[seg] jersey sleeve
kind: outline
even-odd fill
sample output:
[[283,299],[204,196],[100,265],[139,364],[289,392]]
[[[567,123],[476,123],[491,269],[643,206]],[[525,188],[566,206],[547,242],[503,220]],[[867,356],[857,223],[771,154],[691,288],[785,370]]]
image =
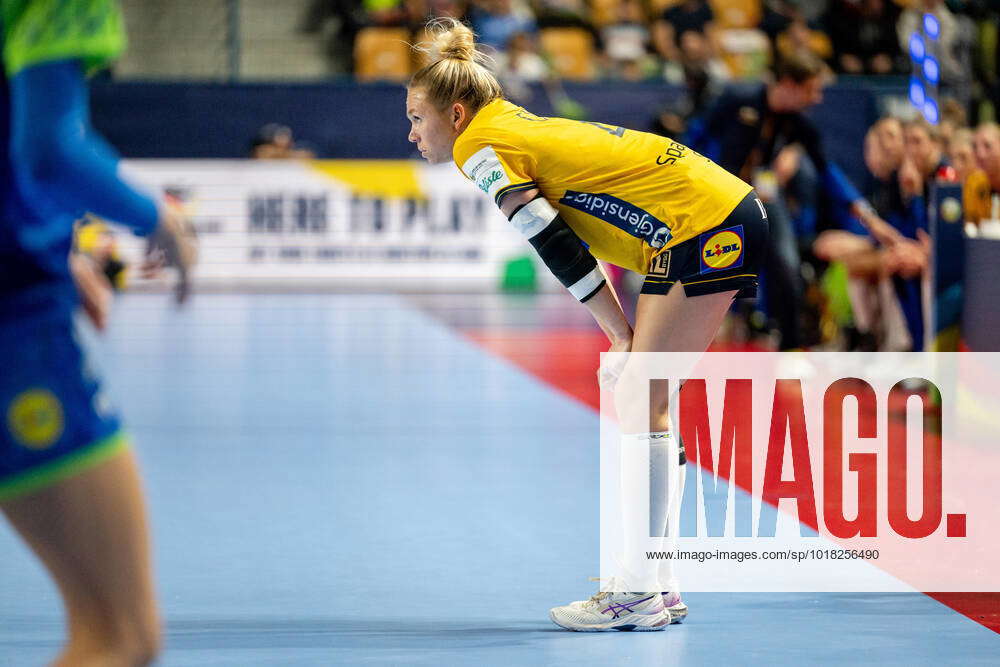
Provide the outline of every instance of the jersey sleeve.
[[465,176],[493,198],[498,206],[506,194],[527,190],[538,187],[534,177],[534,161],[527,151],[506,140],[494,138],[488,139],[481,134],[467,136],[463,133],[456,142],[453,152],[456,164]]
[[88,74],[108,65],[124,51],[126,43],[123,15],[117,0],[0,0],[3,29],[3,60],[8,76],[12,77],[27,67],[62,60],[81,60]]

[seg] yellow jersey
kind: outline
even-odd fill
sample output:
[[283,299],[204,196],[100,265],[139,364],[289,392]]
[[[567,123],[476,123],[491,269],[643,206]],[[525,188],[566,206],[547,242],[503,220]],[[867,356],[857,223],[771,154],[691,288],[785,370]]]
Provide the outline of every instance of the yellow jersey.
[[537,188],[597,258],[642,274],[648,273],[654,256],[720,224],[751,190],[751,186],[688,147],[661,136],[597,123],[536,116],[505,100],[497,99],[482,108],[458,137],[453,148],[453,158],[464,175],[497,201],[509,193]]

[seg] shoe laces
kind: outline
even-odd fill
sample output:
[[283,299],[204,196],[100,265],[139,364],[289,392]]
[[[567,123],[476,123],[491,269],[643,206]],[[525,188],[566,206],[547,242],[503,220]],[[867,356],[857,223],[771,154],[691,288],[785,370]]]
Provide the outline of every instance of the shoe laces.
[[589,580],[593,582],[605,582],[600,588],[597,593],[590,597],[587,604],[599,605],[605,599],[611,596],[615,587],[616,579],[614,576],[606,579],[602,579],[599,577],[589,577]]

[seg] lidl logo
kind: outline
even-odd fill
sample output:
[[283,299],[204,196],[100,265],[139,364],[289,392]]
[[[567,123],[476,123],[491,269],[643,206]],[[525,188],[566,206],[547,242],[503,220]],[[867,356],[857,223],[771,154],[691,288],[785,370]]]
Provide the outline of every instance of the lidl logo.
[[701,235],[701,273],[705,273],[742,266],[743,254],[743,228],[741,224],[721,231]]
[[58,398],[49,390],[36,388],[22,392],[11,403],[7,412],[8,428],[16,441],[31,449],[45,449],[53,445],[63,433],[64,419],[62,407]]

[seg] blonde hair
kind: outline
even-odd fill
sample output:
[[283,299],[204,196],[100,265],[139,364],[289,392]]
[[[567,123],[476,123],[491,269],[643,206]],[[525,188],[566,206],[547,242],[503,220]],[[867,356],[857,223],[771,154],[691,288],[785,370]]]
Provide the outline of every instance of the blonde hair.
[[490,59],[475,49],[474,34],[470,28],[453,18],[439,18],[428,23],[426,29],[431,39],[430,48],[415,47],[430,52],[431,62],[416,72],[409,82],[408,87],[423,89],[431,103],[439,110],[457,101],[462,101],[473,114],[491,101],[503,97],[503,92],[497,78],[482,64]]

